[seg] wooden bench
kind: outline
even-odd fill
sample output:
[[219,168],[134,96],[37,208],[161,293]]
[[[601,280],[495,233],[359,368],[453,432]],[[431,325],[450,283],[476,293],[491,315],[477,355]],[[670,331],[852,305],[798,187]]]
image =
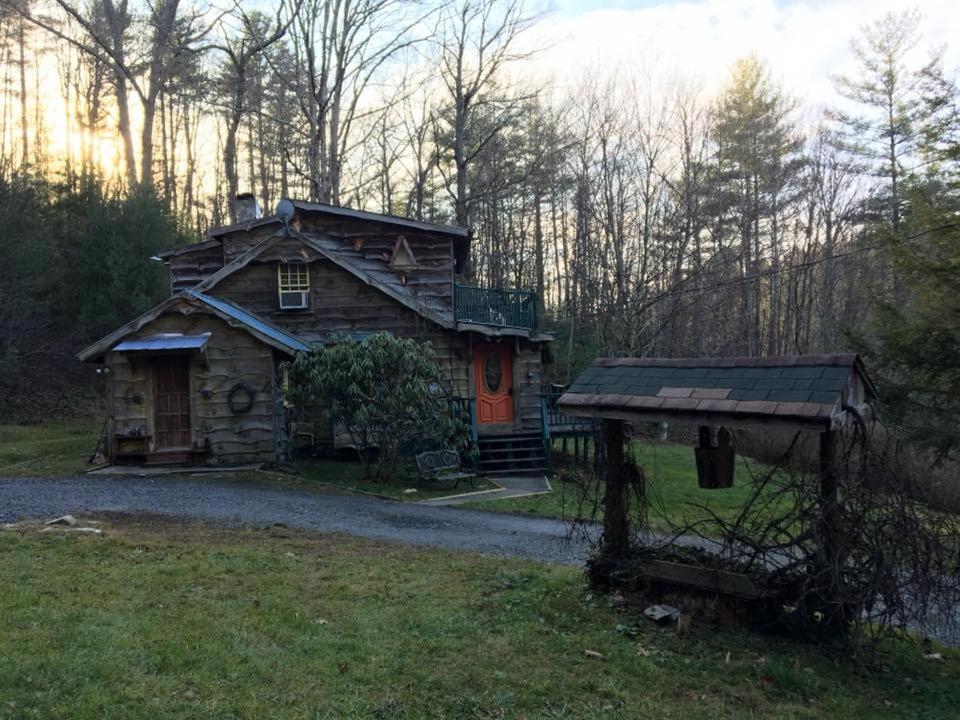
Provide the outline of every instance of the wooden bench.
[[445,449],[436,451],[429,451],[415,455],[418,469],[422,482],[429,482],[435,487],[440,487],[448,483],[452,483],[446,487],[453,488],[457,487],[461,481],[465,480],[469,482],[471,489],[475,489],[476,474],[462,471],[459,453],[451,449]]

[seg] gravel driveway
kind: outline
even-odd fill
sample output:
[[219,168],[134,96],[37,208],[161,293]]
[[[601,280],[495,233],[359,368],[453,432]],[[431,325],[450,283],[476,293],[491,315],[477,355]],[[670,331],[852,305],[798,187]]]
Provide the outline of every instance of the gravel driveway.
[[341,495],[239,482],[219,482],[208,477],[202,480],[124,476],[82,476],[65,478],[0,478],[0,523],[101,511],[142,511],[244,524],[265,525],[280,523],[296,528],[353,535],[461,550],[471,550],[499,556],[511,556],[552,563],[582,564],[589,550],[585,540],[566,540],[566,526],[561,521],[399,502],[361,495]]
[[[64,478],[0,478],[0,523],[103,511],[140,511],[250,525],[284,524],[296,528],[353,535],[458,550],[469,550],[502,557],[515,557],[556,564],[582,565],[590,551],[588,538],[567,539],[567,525],[557,520],[400,502],[361,495],[342,495],[240,482],[222,482],[209,477],[202,480],[124,476],[84,476]],[[955,624],[944,620],[952,616],[957,623],[959,608],[949,608],[922,621],[915,621],[912,626],[950,646],[960,646]],[[694,538],[677,538],[678,544],[705,546],[710,543]]]

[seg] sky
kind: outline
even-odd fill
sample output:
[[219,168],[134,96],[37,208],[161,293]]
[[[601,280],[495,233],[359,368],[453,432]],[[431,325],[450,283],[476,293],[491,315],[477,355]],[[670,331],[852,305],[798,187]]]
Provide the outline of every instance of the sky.
[[[708,101],[716,95],[736,59],[753,52],[769,63],[775,79],[799,102],[802,122],[815,123],[825,107],[843,105],[833,89],[832,74],[852,71],[854,59],[849,42],[860,33],[861,26],[888,12],[916,8],[921,12],[921,39],[911,66],[920,66],[932,48],[946,46],[945,64],[952,69],[960,68],[960,34],[951,39],[951,32],[960,29],[960,0],[920,0],[913,2],[890,0],[527,0],[531,3],[547,3],[545,16],[521,38],[524,46],[539,50],[512,70],[547,90],[547,97],[562,102],[568,88],[581,88],[584,80],[597,81],[613,69],[620,69],[623,75],[649,80],[655,96],[657,80],[669,86],[677,79],[687,87],[699,88]],[[44,111],[53,155],[64,151],[65,134],[55,131],[63,126],[63,109],[58,103],[49,103]],[[97,138],[103,164],[109,167],[118,153],[116,132],[110,127]],[[55,55],[44,56],[44,67],[52,93],[60,89]],[[212,125],[201,131],[204,147],[215,147],[218,138]],[[277,0],[252,0],[270,6]]]
[[851,38],[859,34],[859,27],[891,10],[898,11],[915,7],[921,12],[921,41],[916,54],[918,60],[927,57],[930,47],[949,46],[945,58],[949,67],[960,66],[960,0],[927,0],[913,3],[879,0],[553,0],[547,18],[537,25],[528,41],[549,43],[550,47],[533,60],[537,74],[551,75],[556,79],[581,77],[584,67],[594,71],[617,64],[631,66],[637,59],[654,72],[678,76],[701,83],[704,88],[716,88],[726,77],[733,60],[752,52],[769,62],[776,78],[808,107],[815,109],[832,104],[836,98],[830,77],[834,73],[852,70]]

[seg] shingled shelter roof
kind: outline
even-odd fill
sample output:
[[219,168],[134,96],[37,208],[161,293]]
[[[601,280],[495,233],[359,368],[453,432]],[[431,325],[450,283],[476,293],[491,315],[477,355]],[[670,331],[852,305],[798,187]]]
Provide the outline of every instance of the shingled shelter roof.
[[827,429],[842,423],[851,408],[861,412],[878,396],[859,357],[853,354],[747,358],[599,358],[576,379],[558,401],[559,409],[569,415],[736,426],[757,425],[759,421],[775,424]]

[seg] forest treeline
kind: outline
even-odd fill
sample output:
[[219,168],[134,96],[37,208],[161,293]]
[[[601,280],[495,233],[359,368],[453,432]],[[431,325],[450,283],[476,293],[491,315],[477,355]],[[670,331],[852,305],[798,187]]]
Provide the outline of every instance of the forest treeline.
[[[725,82],[713,89],[645,67],[585,68],[581,77],[558,82],[522,80],[524,62],[537,51],[528,32],[542,16],[523,0],[279,0],[254,11],[244,2],[225,7],[178,0],[0,0],[3,111],[0,115],[0,192],[6,226],[17,228],[0,252],[0,295],[16,298],[0,312],[0,347],[8,365],[57,344],[65,348],[136,313],[167,292],[156,266],[145,259],[159,247],[199,239],[208,227],[232,222],[234,195],[251,190],[269,210],[285,195],[472,227],[470,277],[477,284],[537,289],[546,323],[557,333],[551,372],[561,382],[598,354],[697,356],[827,352],[880,345],[877,319],[897,312],[906,323],[930,294],[917,289],[917,258],[955,257],[959,121],[957,71],[921,45],[919,13],[908,11],[882,16],[851,32],[852,73],[832,78],[840,98],[835,108],[814,116],[762,59],[748,55],[733,65]],[[40,109],[53,93],[63,97],[63,127],[53,128]],[[58,133],[67,140],[64,152],[54,157],[49,138]]]

